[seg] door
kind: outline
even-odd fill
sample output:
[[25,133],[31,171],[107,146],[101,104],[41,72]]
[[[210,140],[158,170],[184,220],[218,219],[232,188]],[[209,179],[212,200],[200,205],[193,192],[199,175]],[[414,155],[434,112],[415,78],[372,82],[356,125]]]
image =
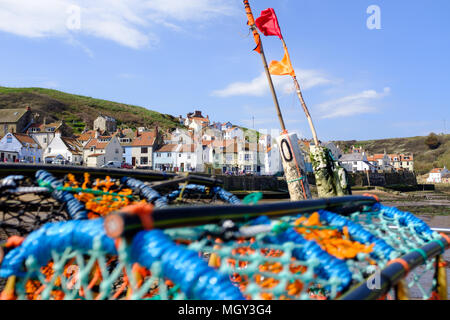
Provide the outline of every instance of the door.
[[136,158],[134,157],[132,157],[132,166],[135,166],[136,164]]
[[184,163],[181,163],[180,167],[180,171],[183,172],[184,172]]

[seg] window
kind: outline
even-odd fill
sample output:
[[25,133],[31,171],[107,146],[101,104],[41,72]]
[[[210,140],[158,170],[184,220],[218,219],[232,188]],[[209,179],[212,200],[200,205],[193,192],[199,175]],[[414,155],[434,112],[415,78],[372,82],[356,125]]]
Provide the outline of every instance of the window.
[[249,154],[245,154],[244,156],[244,160],[247,161],[249,161],[251,159],[251,155]]
[[12,137],[13,136],[9,135],[7,137],[7,143],[12,143]]
[[141,149],[141,153],[145,153],[144,154],[148,153],[148,148],[146,147],[142,147]]
[[142,165],[147,164],[148,164],[148,157],[141,157],[140,161],[141,159],[141,164],[144,164]]
[[51,148],[49,147],[48,149],[48,153],[51,153]]
[[115,149],[115,153],[118,154],[119,154],[119,149]]
[[190,153],[187,157],[188,160],[191,159],[191,156]]
[[167,153],[167,157],[171,157],[171,153]]
[[94,152],[95,148],[96,147],[91,147],[90,150],[92,152]]
[[44,138],[43,141],[45,143],[47,143],[47,138]]
[[183,154],[179,153],[179,157],[181,157],[181,155]]
[[354,161],[353,164],[356,165],[357,165],[357,161]]

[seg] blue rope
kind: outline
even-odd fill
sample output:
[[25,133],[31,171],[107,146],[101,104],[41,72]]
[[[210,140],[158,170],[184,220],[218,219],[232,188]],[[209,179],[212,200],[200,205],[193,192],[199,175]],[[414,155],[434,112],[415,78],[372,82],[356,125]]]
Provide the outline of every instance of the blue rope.
[[231,283],[227,275],[220,274],[199,257],[197,252],[187,249],[172,242],[171,239],[160,230],[154,230],[147,232],[140,232],[134,239],[132,244],[131,255],[132,260],[149,269],[154,261],[160,261],[162,265],[162,276],[169,278],[180,287],[181,291],[186,294],[188,299],[211,300],[243,300],[244,298],[238,288]]
[[318,212],[322,221],[326,222],[327,225],[336,227],[342,232],[343,228],[346,226],[348,229],[349,234],[352,238],[354,240],[367,245],[374,243],[375,244],[372,252],[370,255],[375,258],[380,258],[391,259],[395,254],[395,249],[388,245],[384,240],[377,237],[365,229],[360,225],[344,217],[334,213],[323,210],[318,211]]
[[[180,194],[182,189],[184,188],[183,192],[189,194],[189,193],[193,194],[198,193],[206,194],[208,186],[194,184],[190,184],[185,186],[180,186],[178,190],[173,191],[167,195],[167,199],[172,200],[177,198]],[[228,203],[238,205],[242,203],[236,196],[220,187],[213,187],[210,191],[214,194],[220,199]]]
[[139,180],[132,178],[126,177],[121,178],[121,182],[135,191],[138,191],[142,196],[146,198],[149,203],[153,203],[156,207],[160,208],[164,207],[168,205],[167,197],[162,196],[156,191],[152,188],[148,186],[143,182]]
[[220,187],[213,187],[212,190],[212,192],[216,194],[220,199],[228,203],[237,205],[241,204],[241,202],[236,196]]
[[24,263],[29,256],[33,256],[39,266],[44,266],[52,259],[51,252],[62,253],[66,248],[70,247],[75,250],[86,252],[92,248],[94,237],[100,237],[102,250],[109,254],[117,254],[113,240],[106,235],[103,225],[103,219],[99,218],[100,219],[71,221],[47,224],[28,235],[22,244],[18,247],[10,251],[5,257],[1,265],[0,273],[0,277],[8,277],[12,275],[25,276]]
[[73,220],[83,220],[88,218],[88,213],[85,209],[85,206],[73,196],[73,194],[67,191],[55,190],[59,187],[63,187],[63,183],[48,172],[44,170],[40,170],[36,172],[36,179],[41,182],[49,184],[54,190],[52,193],[53,197],[60,202],[66,204],[67,211]]
[[292,253],[295,258],[302,261],[308,261],[312,259],[316,259],[319,261],[319,265],[314,268],[316,274],[323,279],[329,280],[333,277],[339,278],[341,281],[337,288],[339,292],[345,289],[351,284],[352,278],[352,274],[348,268],[344,260],[339,259],[329,254],[320,247],[316,242],[307,240],[303,237],[293,228],[290,228],[276,236],[268,236],[263,239],[266,241],[273,244],[282,244],[288,242],[292,242],[303,246],[300,248],[295,248]]
[[[227,275],[220,274],[199,257],[197,252],[185,248],[176,244],[160,230],[142,231],[135,236],[130,247],[130,263],[136,262],[150,269],[154,262],[159,261],[162,265],[162,276],[166,277],[179,286],[189,299],[236,300],[245,299],[238,288],[232,284]],[[23,277],[27,274],[24,268],[25,262],[28,257],[33,256],[36,260],[37,265],[41,267],[47,264],[52,258],[52,251],[61,254],[68,248],[86,253],[93,248],[94,241],[98,236],[101,244],[99,249],[106,254],[117,255],[117,251],[114,244],[114,240],[107,236],[104,229],[104,218],[99,218],[94,220],[72,221],[46,224],[40,229],[31,233],[18,248],[13,249],[5,257],[0,270],[0,277],[6,278],[12,275]]]
[[408,226],[413,225],[416,232],[420,235],[431,235],[434,233],[431,229],[426,223],[409,212],[404,212],[394,207],[388,207],[383,205],[379,203],[376,203],[373,208],[378,211],[379,211],[385,216],[392,219],[397,218],[399,222],[402,226]]

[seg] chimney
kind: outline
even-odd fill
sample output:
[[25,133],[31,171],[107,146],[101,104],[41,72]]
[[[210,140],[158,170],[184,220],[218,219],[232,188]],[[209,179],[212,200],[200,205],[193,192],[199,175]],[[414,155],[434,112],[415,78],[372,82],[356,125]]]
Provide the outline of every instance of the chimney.
[[44,117],[43,121],[44,127],[47,123],[47,117]]
[[95,138],[98,138],[99,136],[99,132],[97,129],[95,132]]

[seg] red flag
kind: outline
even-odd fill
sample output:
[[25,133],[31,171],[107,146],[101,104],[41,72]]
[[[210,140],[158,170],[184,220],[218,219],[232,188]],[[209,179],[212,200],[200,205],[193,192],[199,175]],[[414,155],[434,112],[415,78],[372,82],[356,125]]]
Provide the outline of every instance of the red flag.
[[282,40],[282,36],[280,28],[278,22],[278,20],[273,8],[269,8],[267,9],[262,11],[260,17],[256,19],[255,23],[259,30],[266,36],[278,36]]

